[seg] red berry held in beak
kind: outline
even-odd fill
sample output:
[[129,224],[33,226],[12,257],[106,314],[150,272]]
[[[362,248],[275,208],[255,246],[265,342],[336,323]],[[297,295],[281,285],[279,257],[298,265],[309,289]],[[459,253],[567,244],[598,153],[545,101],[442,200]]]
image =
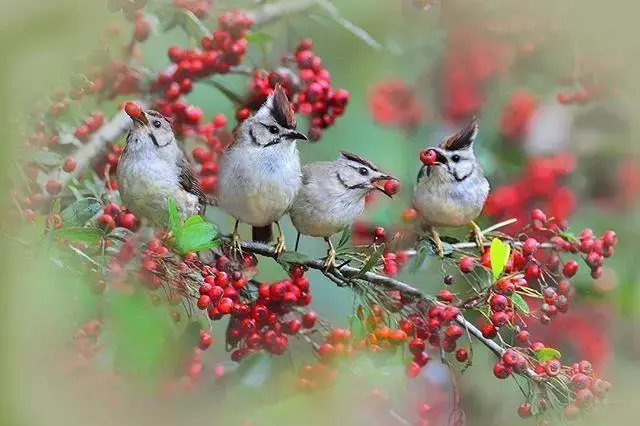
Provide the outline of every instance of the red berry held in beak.
[[423,164],[428,165],[432,165],[436,164],[437,160],[437,154],[435,150],[433,149],[425,149],[420,152],[420,159]]
[[390,196],[390,197],[394,195],[399,191],[400,187],[398,181],[394,180],[386,180],[384,183],[383,190],[386,195]]
[[135,102],[129,101],[125,103],[124,110],[132,119],[137,118],[139,118],[142,114],[142,110],[141,106],[137,103]]

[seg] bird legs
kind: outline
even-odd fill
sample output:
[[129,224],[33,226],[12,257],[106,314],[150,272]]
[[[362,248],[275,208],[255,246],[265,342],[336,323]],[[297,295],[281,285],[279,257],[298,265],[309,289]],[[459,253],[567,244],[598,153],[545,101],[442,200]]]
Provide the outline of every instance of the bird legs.
[[239,220],[236,219],[233,232],[231,238],[231,249],[234,254],[242,254],[241,240],[239,235],[238,232]]
[[428,226],[427,229],[427,233],[430,239],[431,239],[435,246],[437,255],[442,259],[444,256],[444,248],[438,232],[433,226]]
[[278,232],[277,242],[275,246],[276,255],[279,256],[282,252],[286,251],[285,238],[280,225],[278,221],[274,221]]
[[323,270],[326,273],[330,271],[331,269],[335,268],[335,257],[336,253],[331,241],[329,237],[325,237],[324,239],[327,244],[328,244],[329,248],[327,252],[327,257],[324,263]]
[[484,251],[484,237],[482,231],[478,225],[473,221],[471,221],[472,230],[477,248],[482,252]]

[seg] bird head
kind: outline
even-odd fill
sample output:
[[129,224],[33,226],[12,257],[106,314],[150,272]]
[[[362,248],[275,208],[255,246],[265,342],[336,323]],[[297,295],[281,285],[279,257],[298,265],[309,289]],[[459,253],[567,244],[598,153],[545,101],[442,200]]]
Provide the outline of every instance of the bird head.
[[338,168],[336,176],[340,184],[344,186],[347,190],[355,191],[363,196],[374,190],[378,190],[391,197],[384,189],[384,182],[388,180],[398,180],[394,177],[383,172],[372,162],[356,154],[344,151],[342,151],[337,161]]
[[477,160],[474,151],[474,143],[478,133],[478,122],[475,118],[455,134],[443,140],[438,146],[430,149],[436,154],[434,160],[429,168],[439,174],[446,174],[452,180],[460,182],[464,180],[472,174],[477,166]]
[[297,140],[308,140],[307,136],[297,131],[295,114],[291,104],[281,85],[277,84],[275,89],[262,106],[256,112],[253,116],[245,120],[242,124],[242,131],[245,140],[254,145],[267,149],[270,147],[294,143]]

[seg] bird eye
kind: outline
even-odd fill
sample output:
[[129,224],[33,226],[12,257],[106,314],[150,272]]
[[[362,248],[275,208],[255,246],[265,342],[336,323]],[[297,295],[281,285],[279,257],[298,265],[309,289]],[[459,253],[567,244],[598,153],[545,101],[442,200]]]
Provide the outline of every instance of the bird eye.
[[152,123],[155,128],[160,128],[161,126],[161,122],[158,120],[154,120],[153,123]]
[[358,170],[359,173],[364,176],[368,175],[369,173],[368,169],[364,167],[360,167]]
[[270,133],[275,135],[276,134],[279,132],[278,127],[274,125],[272,125],[268,127],[268,129]]
[[451,159],[452,159],[452,161],[456,163],[460,161],[460,156],[458,154],[454,154],[456,155],[453,155]]

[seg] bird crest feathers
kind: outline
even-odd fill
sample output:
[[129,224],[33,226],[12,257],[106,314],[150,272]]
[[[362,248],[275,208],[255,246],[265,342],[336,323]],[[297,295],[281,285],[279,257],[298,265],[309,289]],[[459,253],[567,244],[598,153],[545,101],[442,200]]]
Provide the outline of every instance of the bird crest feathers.
[[283,127],[291,129],[296,129],[296,117],[292,106],[284,90],[280,84],[276,84],[275,91],[269,96],[271,113],[277,122]]
[[466,149],[472,146],[478,133],[478,121],[475,116],[469,123],[458,132],[443,141],[440,145],[440,147],[448,151],[454,151]]

